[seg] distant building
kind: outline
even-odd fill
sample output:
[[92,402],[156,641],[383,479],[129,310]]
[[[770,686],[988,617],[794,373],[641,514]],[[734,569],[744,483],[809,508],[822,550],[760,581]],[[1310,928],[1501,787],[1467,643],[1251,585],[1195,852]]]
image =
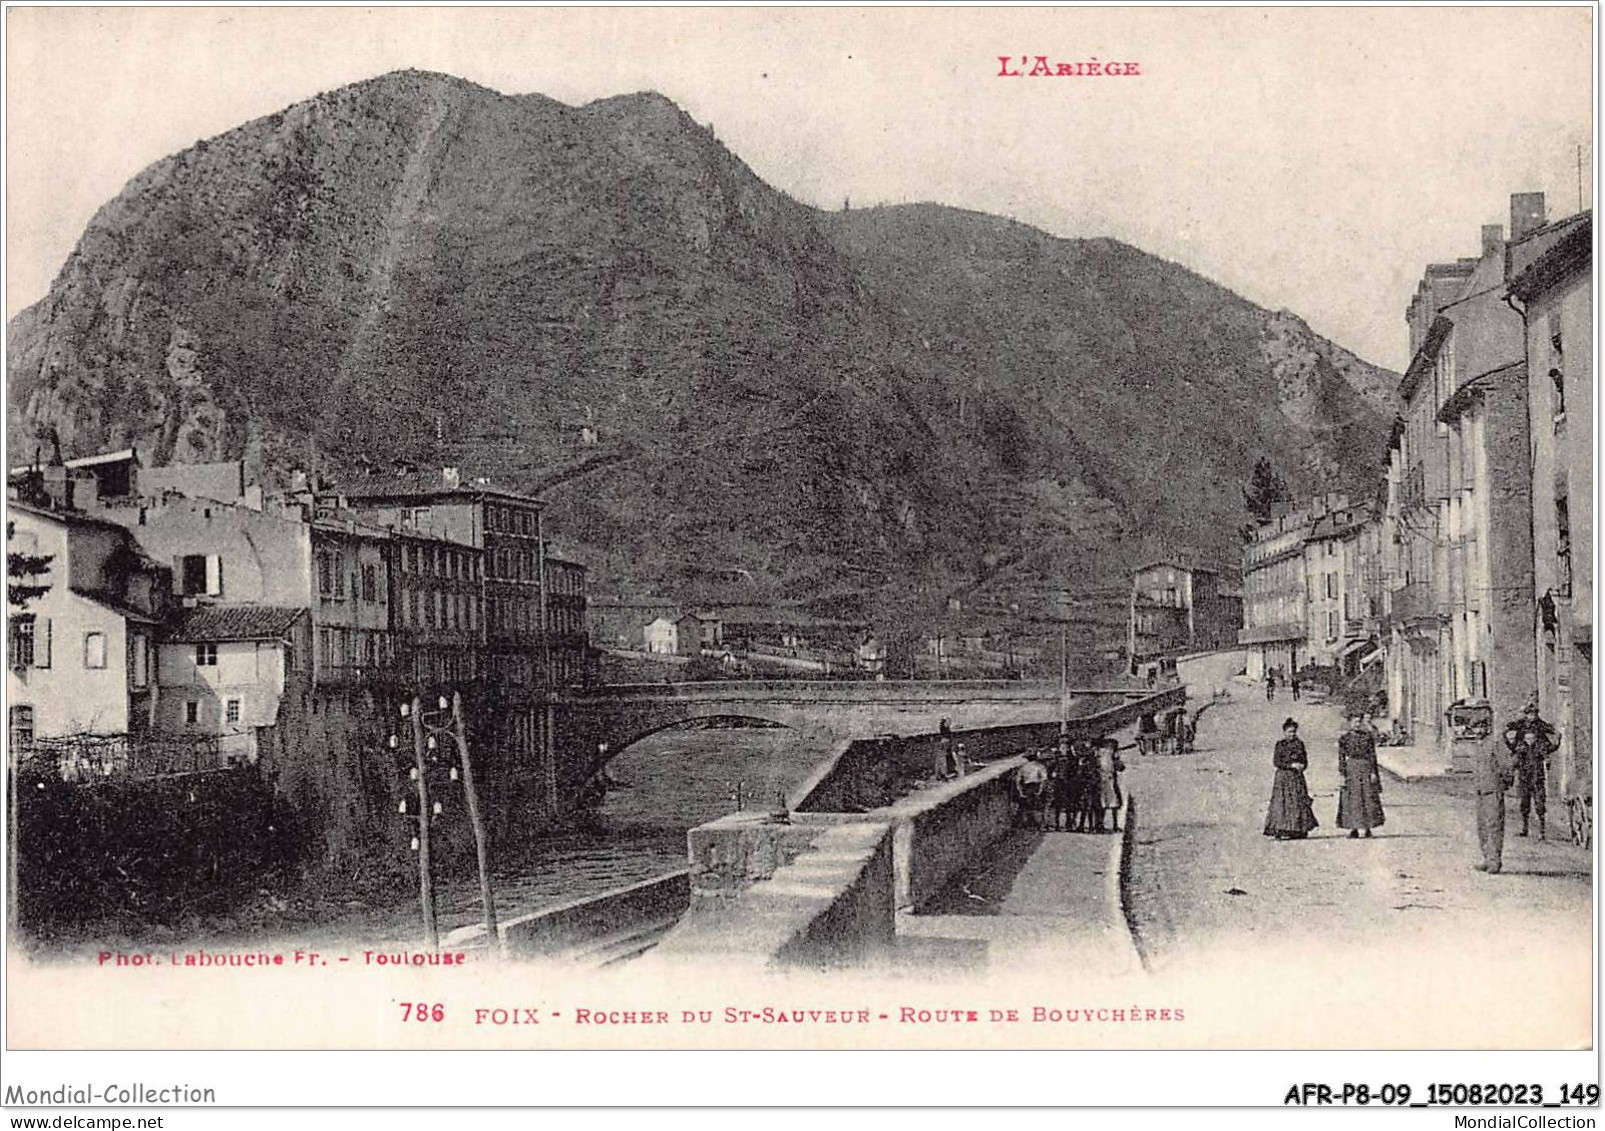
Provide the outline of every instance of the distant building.
[[677,621],[682,612],[676,602],[666,597],[616,595],[612,596],[590,596],[587,603],[586,618],[591,640],[598,647],[631,650],[645,650],[644,628],[660,616]]
[[1211,650],[1235,645],[1242,625],[1242,597],[1222,590],[1218,571],[1172,560],[1149,563],[1134,571],[1128,618],[1127,653],[1133,670],[1154,660],[1174,657],[1185,652]]
[[677,637],[677,650],[679,654],[692,656],[716,654],[722,650],[724,642],[723,623],[718,615],[705,612],[689,612],[676,621]]
[[1343,504],[1314,519],[1305,536],[1303,571],[1305,586],[1304,654],[1301,664],[1335,669],[1339,674],[1352,674],[1365,652],[1374,648],[1373,635],[1365,620],[1360,552],[1362,531],[1371,514],[1367,508]]
[[264,504],[263,488],[246,460],[229,461],[197,464],[176,464],[162,467],[140,468],[138,475],[139,494],[157,499],[168,492],[201,499],[230,503],[260,510]]
[[[395,671],[396,636],[390,597],[394,545],[389,533],[351,518],[330,516],[315,518],[308,526],[315,584],[311,620],[315,635],[314,680],[318,685],[374,683]],[[443,610],[447,626],[466,629],[471,606],[465,598],[449,602]],[[465,573],[468,554],[452,545],[438,545],[436,550],[448,559],[453,574]],[[472,678],[472,635],[466,639],[461,668],[442,677],[449,681]]]
[[1349,506],[1346,496],[1328,494],[1287,512],[1254,529],[1242,550],[1242,629],[1238,632],[1237,641],[1246,647],[1246,672],[1251,679],[1262,680],[1269,671],[1285,679],[1309,662],[1310,642],[1309,606],[1314,586],[1308,578],[1307,540],[1319,519]]
[[50,558],[44,573],[28,578],[27,584],[49,586],[41,597],[8,614],[7,702],[12,749],[24,750],[37,739],[137,733],[150,728],[154,703],[154,644],[167,603],[168,571],[141,552],[126,529],[82,514],[60,512],[12,500],[8,506],[8,551]]
[[679,633],[676,621],[665,617],[657,617],[643,628],[644,648],[649,654],[674,655],[679,653]]
[[1513,230],[1507,257],[1508,292],[1523,314],[1532,479],[1530,496],[1535,609],[1532,621],[1537,667],[1536,689],[1541,713],[1559,729],[1562,743],[1550,781],[1566,804],[1574,840],[1592,844],[1592,644],[1593,484],[1591,423],[1593,416],[1591,213],[1585,212],[1548,225]]
[[844,660],[849,657],[870,627],[866,622],[817,616],[802,610],[765,606],[728,606],[720,609],[725,642],[735,649],[762,654],[793,655],[805,653],[833,654]]
[[879,637],[867,633],[855,650],[855,660],[858,667],[871,675],[879,677],[886,675],[887,659],[887,648]]

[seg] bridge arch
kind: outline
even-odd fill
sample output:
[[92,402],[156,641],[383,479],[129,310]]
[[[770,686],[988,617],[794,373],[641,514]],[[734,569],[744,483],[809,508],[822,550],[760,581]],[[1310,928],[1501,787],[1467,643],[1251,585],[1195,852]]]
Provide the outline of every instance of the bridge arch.
[[[605,752],[595,760],[595,768],[600,769],[645,739],[674,730],[779,729],[794,731],[799,729],[794,723],[782,722],[753,711],[715,711],[707,714],[659,722],[640,732],[601,740],[608,745]],[[723,722],[741,724],[728,727],[711,726],[706,724]]]

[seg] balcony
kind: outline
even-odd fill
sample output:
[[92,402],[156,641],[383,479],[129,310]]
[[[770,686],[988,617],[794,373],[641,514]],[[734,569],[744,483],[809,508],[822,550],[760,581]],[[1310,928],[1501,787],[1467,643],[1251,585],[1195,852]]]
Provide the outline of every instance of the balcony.
[[1305,630],[1303,625],[1297,622],[1254,626],[1241,629],[1237,638],[1240,644],[1252,644],[1299,640],[1305,638]]

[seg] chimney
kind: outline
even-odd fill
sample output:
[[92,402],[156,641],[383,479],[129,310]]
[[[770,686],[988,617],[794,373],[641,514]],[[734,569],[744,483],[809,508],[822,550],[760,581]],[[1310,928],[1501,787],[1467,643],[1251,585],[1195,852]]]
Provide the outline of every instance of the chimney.
[[444,484],[447,488],[454,489],[460,487],[461,483],[460,469],[457,467],[449,466],[442,468],[442,479]]
[[1546,223],[1545,194],[1539,193],[1513,193],[1510,198],[1510,237],[1512,242],[1522,239]]
[[1486,258],[1492,255],[1502,255],[1504,246],[1503,233],[1503,226],[1498,224],[1481,226],[1481,257]]

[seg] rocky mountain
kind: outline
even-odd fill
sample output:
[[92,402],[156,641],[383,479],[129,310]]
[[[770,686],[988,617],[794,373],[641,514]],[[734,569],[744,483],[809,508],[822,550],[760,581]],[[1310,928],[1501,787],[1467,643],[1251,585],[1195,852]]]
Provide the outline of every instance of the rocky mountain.
[[1390,415],[1395,375],[1362,362],[1284,312],[1267,312],[1186,269],[1111,240],[1066,240],[1002,219],[928,204],[822,213],[773,190],[666,98],[641,93],[570,107],[537,95],[505,96],[447,76],[404,71],[327,93],[189,148],[146,169],[95,216],[45,298],[13,319],[7,362],[13,451],[28,452],[56,437],[67,454],[135,443],[153,461],[229,459],[252,445],[280,474],[297,465],[335,474],[398,461],[459,466],[548,496],[554,527],[591,566],[597,587],[626,584],[745,599],[812,599],[823,610],[919,615],[952,594],[1018,604],[1010,595],[1107,585],[1138,558],[1183,550],[1234,562],[1243,512],[1240,488],[1263,453],[1298,490],[1367,488]]

